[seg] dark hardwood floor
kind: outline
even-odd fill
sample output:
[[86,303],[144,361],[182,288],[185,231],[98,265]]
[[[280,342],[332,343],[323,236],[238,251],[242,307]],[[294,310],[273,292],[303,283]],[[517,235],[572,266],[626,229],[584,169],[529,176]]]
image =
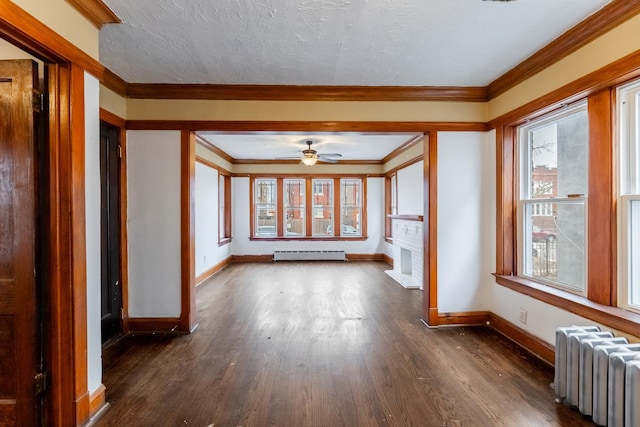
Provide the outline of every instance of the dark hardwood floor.
[[300,262],[288,263],[235,264],[227,268],[197,288],[198,327],[192,335],[174,337],[160,334],[128,336],[106,349],[103,356],[106,397],[110,405],[95,426],[385,426],[578,426],[593,425],[576,410],[555,403],[551,387],[554,370],[486,327],[459,327],[428,329],[421,322],[422,291],[404,289],[382,272],[389,267],[383,263]]

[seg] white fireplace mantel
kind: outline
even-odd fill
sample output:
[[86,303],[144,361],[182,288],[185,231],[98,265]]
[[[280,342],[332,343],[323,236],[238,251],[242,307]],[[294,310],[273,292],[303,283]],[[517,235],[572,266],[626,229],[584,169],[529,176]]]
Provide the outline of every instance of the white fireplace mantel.
[[424,255],[423,246],[423,216],[396,215],[391,217],[392,221],[393,255],[394,265],[393,270],[387,270],[386,273],[400,284],[406,288],[416,288],[423,289],[423,259]]

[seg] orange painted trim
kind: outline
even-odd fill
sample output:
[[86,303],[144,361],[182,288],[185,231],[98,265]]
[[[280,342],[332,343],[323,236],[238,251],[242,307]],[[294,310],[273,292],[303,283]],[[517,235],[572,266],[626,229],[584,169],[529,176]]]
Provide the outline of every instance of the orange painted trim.
[[202,273],[196,277],[195,282],[197,286],[201,284],[223,269],[232,263],[232,258],[233,257],[229,256],[219,263],[216,264]]
[[95,414],[105,406],[106,402],[106,388],[103,383],[95,391],[90,394],[90,417],[94,416]]
[[490,312],[488,321],[489,326],[504,336],[532,353],[543,361],[551,365],[555,365],[555,347],[504,319]]
[[197,327],[195,297],[195,197],[194,193],[195,175],[195,134],[187,131],[182,131],[181,136],[181,235],[181,301],[180,332],[189,333]]

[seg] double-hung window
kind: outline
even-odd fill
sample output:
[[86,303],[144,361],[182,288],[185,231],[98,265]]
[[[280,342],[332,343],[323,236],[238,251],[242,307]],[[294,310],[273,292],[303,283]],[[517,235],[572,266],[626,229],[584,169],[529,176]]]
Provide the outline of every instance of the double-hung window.
[[255,213],[254,217],[255,221],[255,235],[262,237],[272,237],[277,235],[277,192],[276,179],[272,178],[255,179],[254,196],[255,198],[254,203]]
[[341,219],[341,235],[346,236],[358,236],[362,234],[361,228],[362,208],[362,179],[344,178],[340,180]]
[[587,195],[588,177],[589,127],[586,101],[540,119],[533,120],[518,128],[519,201],[517,209],[518,219],[518,271],[524,276],[545,284],[567,290],[580,295],[586,295]]
[[314,239],[318,240],[329,239],[365,239],[367,230],[366,225],[366,180],[359,176],[341,177],[314,177],[284,176],[280,177],[251,177],[251,210],[250,215],[252,219],[251,239]]
[[334,179],[312,179],[313,200],[312,236],[333,236],[334,214],[333,185]]
[[301,237],[306,235],[306,225],[305,206],[306,202],[305,179],[284,179],[283,188],[284,186],[284,222],[285,226],[284,235],[288,237]]
[[624,308],[640,312],[640,80],[617,89],[619,142],[618,147],[619,158],[618,162],[620,195],[619,200],[620,219],[619,226],[620,248],[620,276],[619,305]]

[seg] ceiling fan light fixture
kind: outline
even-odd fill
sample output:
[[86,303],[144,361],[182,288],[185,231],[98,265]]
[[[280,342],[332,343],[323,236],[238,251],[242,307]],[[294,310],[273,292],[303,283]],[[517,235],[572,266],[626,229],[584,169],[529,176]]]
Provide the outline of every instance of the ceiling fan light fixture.
[[312,166],[316,163],[318,159],[317,156],[306,156],[301,159],[301,160],[304,165],[308,166]]

